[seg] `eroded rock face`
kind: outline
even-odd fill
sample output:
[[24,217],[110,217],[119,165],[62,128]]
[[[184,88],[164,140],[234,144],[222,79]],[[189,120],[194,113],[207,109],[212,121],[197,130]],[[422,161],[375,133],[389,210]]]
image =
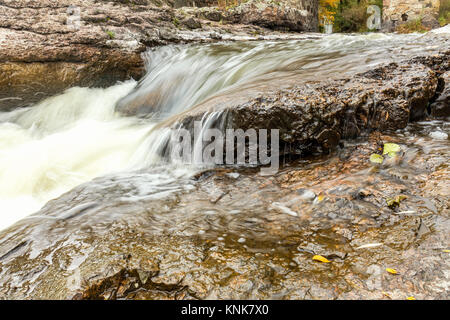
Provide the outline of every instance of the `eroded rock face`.
[[431,115],[437,118],[444,118],[450,116],[450,72],[445,72],[439,79],[439,94],[435,102],[432,103],[430,107]]
[[[253,39],[272,32],[257,25],[274,28],[280,19],[285,23],[291,19],[298,20],[297,11],[284,6],[284,12],[277,9],[278,5],[270,5],[278,14],[266,16],[265,20],[275,19],[272,25],[268,23],[261,24],[251,19],[240,18],[224,22],[211,16],[197,14],[202,8],[173,9],[171,1],[121,1],[65,0],[56,2],[48,0],[39,1],[27,0],[0,0],[0,111],[31,104],[73,86],[108,86],[119,80],[125,80],[130,78],[139,79],[145,72],[141,53],[148,47],[173,43],[215,41],[225,39],[231,40],[246,37]],[[310,29],[303,28],[302,30],[315,30],[313,25]],[[222,11],[214,9],[221,17]],[[289,30],[300,31],[298,27]],[[243,8],[244,13],[249,11]]]
[[318,3],[306,0],[297,2],[291,1],[285,1],[275,2],[267,0],[251,0],[230,8],[224,11],[216,8],[204,8],[199,10],[195,9],[185,9],[198,17],[214,21],[222,21],[236,23],[256,25],[271,29],[290,31],[318,31]]
[[[350,143],[332,155],[293,162],[272,177],[261,177],[252,169],[220,169],[204,172],[187,181],[192,187],[163,199],[155,199],[149,194],[139,194],[139,182],[147,173],[139,173],[126,177],[103,177],[78,187],[46,205],[41,211],[0,233],[0,298],[55,299],[208,299],[404,299],[412,295],[417,299],[447,299],[449,276],[446,250],[450,245],[448,234],[449,182],[448,157],[442,150],[448,150],[448,141],[434,141],[426,133],[434,128],[415,125],[406,130],[390,136],[371,134],[368,143]],[[387,142],[397,143],[403,148],[398,157],[388,159],[380,166],[371,165],[368,158]],[[402,194],[407,197],[394,208],[388,207],[386,199]],[[311,257],[316,254],[326,257],[331,263],[314,262]],[[399,273],[395,276],[386,272],[385,268],[395,268]]]

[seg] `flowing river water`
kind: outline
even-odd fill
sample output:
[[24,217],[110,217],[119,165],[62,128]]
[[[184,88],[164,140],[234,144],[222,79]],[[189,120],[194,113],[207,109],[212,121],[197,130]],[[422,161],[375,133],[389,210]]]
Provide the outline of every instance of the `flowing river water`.
[[[215,95],[226,95],[229,90],[243,90],[247,86],[270,86],[276,79],[282,84],[284,78],[295,77],[299,82],[343,77],[372,67],[378,64],[405,59],[415,55],[432,53],[441,49],[441,43],[418,34],[402,35],[371,34],[367,35],[346,35],[314,36],[303,40],[287,41],[245,42],[172,46],[157,48],[146,52],[147,74],[141,81],[128,80],[105,89],[95,88],[72,88],[60,95],[47,99],[36,105],[0,114],[0,228],[4,228],[37,211],[47,202],[79,185],[104,175],[129,176],[139,176],[145,172],[145,178],[138,187],[146,197],[162,198],[171,193],[186,187],[184,181],[196,173],[200,168],[194,166],[171,164],[161,159],[156,151],[164,141],[155,127],[161,128],[168,117],[176,115]],[[115,111],[122,106],[145,105],[136,116],[125,116]],[[139,192],[128,195],[130,200],[141,197]]]

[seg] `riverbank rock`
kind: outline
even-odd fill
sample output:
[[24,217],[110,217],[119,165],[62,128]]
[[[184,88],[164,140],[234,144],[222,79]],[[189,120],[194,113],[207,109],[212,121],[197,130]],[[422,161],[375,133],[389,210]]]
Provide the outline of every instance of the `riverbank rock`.
[[[299,12],[306,12],[286,6],[272,4],[266,7],[278,14],[265,14],[265,23],[243,18],[249,12],[242,8],[243,16],[237,19],[231,19],[224,24],[220,19],[213,18],[211,14],[196,14],[205,8],[186,8],[174,9],[172,1],[120,1],[64,0],[56,2],[48,0],[39,1],[27,0],[0,0],[0,111],[31,104],[73,86],[109,86],[117,81],[131,78],[138,79],[144,74],[145,68],[141,53],[148,47],[175,43],[202,42],[224,40],[257,39],[269,34],[274,38],[287,36],[262,27],[276,27],[282,19],[282,25],[299,23],[302,21],[304,27],[287,28],[292,31],[315,30],[315,24],[307,27],[305,19],[300,20]],[[206,8],[225,16],[230,12],[217,9]]]
[[431,104],[430,108],[431,114],[434,117],[441,118],[450,117],[450,72],[445,72],[439,79],[439,87],[440,91],[436,101]]
[[[380,299],[447,299],[450,280],[448,270],[449,227],[448,156],[442,151],[447,142],[435,142],[422,133],[435,129],[413,124],[406,130],[389,136],[378,134],[370,135],[369,142],[345,144],[336,154],[293,161],[270,178],[257,175],[257,169],[218,169],[202,172],[179,183],[178,192],[173,184],[165,190],[163,185],[152,191],[150,187],[164,168],[98,178],[75,189],[50,202],[39,212],[0,232],[0,298],[5,299]],[[374,167],[368,159],[384,142],[396,142],[404,151],[395,161]],[[390,208],[385,200],[400,195],[407,197],[395,208]],[[320,255],[332,262],[323,263],[312,260],[314,255]],[[397,269],[397,276],[386,272],[386,268]],[[166,196],[157,195],[171,190]]]
[[276,2],[268,0],[249,0],[238,5],[229,7],[225,10],[220,10],[217,8],[185,8],[184,11],[203,19],[220,22],[255,25],[275,30],[306,32],[313,32],[318,30],[318,10],[317,5],[310,1],[300,1],[295,4],[291,2],[287,1]]

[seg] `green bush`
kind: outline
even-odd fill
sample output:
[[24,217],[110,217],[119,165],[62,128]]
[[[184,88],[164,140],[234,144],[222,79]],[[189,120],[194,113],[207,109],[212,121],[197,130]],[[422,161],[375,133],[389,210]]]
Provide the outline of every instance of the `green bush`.
[[442,27],[443,26],[447,24],[450,23],[450,0],[441,0],[440,4],[439,21]]
[[115,33],[112,31],[106,31],[106,33],[109,37],[110,39],[114,39],[115,37]]

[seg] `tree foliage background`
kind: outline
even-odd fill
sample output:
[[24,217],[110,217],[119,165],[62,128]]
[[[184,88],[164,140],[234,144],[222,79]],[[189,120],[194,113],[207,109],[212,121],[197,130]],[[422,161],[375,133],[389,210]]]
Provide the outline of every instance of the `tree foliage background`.
[[441,0],[440,3],[440,14],[439,21],[442,26],[448,23],[450,23],[450,0]]

